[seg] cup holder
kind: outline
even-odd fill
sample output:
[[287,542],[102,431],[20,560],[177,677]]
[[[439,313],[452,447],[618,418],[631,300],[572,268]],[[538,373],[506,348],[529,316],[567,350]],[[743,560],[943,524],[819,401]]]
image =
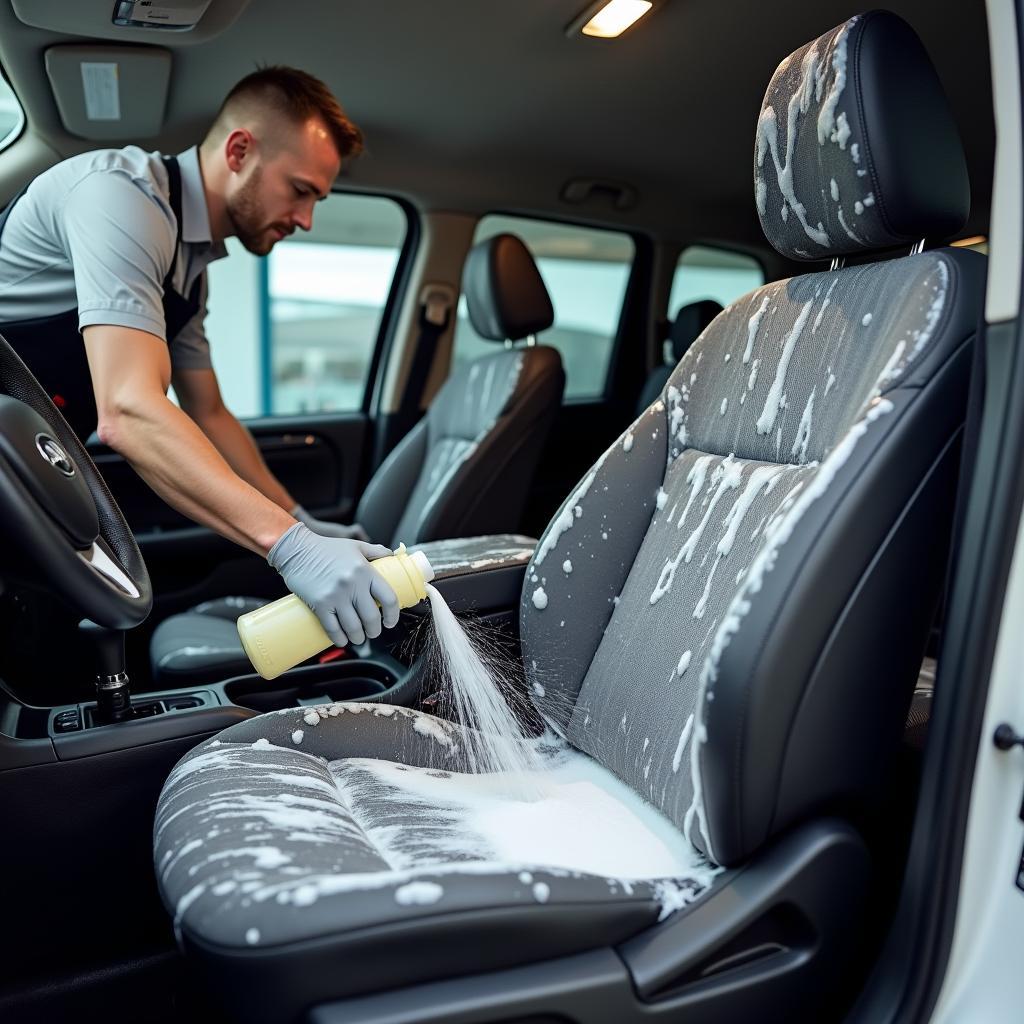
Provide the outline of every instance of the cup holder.
[[397,682],[397,676],[392,667],[369,659],[362,659],[348,663],[309,666],[292,670],[269,682],[254,674],[234,678],[224,684],[224,693],[232,703],[261,713],[294,707],[350,700],[361,700],[381,694]]

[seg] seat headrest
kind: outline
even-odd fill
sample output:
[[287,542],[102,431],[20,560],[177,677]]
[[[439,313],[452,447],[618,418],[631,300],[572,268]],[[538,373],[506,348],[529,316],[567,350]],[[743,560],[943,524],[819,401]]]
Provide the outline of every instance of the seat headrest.
[[780,64],[768,86],[758,122],[755,150],[755,199],[763,231],[774,248],[791,259],[810,260],[913,243],[922,238],[943,239],[962,228],[969,212],[970,198],[967,168],[960,138],[939,79],[918,37],[906,22],[890,12],[874,11],[850,19],[801,48]]
[[668,336],[672,345],[673,365],[679,362],[693,343],[724,308],[714,300],[706,299],[693,302],[680,308],[670,327]]
[[475,245],[470,252],[465,266],[463,286],[467,301],[470,321],[479,337],[495,341],[518,340],[546,329],[552,325],[554,316],[550,297],[530,252],[519,238],[510,234],[500,234]]

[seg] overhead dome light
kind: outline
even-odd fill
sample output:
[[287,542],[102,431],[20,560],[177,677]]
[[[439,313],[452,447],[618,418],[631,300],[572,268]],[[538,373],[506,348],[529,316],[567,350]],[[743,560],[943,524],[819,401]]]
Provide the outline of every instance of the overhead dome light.
[[596,38],[617,38],[649,12],[653,5],[651,0],[602,0],[587,8],[568,28],[567,34],[573,36],[577,32]]

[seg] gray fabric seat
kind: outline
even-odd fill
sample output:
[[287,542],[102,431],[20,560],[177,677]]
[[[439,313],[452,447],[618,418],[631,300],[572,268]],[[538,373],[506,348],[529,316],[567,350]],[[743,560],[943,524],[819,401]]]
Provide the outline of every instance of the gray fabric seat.
[[[649,1020],[652,1004],[683,1019],[750,1019],[767,1000],[806,1020],[844,959],[868,898],[872,853],[862,836],[896,751],[939,593],[950,529],[971,352],[983,291],[985,258],[958,249],[941,250],[770,283],[727,307],[686,353],[657,399],[595,464],[552,519],[529,564],[520,607],[522,668],[537,707],[565,740],[561,755],[589,763],[616,811],[652,814],[693,852],[689,867],[672,873],[575,871],[554,864],[543,828],[526,829],[529,807],[512,800],[485,805],[523,836],[512,857],[454,810],[481,781],[466,773],[459,730],[406,708],[340,706],[289,710],[236,725],[181,760],[158,805],[155,852],[160,888],[186,948],[208,962],[233,1008],[248,1020],[296,1020],[312,1006],[336,1001],[320,1020],[385,1019],[391,992],[423,981],[548,962],[532,972],[488,976],[487,990],[512,1000],[531,977],[546,995],[530,1004],[533,1019],[575,1018],[566,1006],[592,982],[576,953],[613,948],[619,988],[606,979],[609,1020]],[[963,155],[941,89],[919,42],[902,19],[876,11],[844,23],[783,61],[767,89],[755,153],[755,199],[770,243],[789,258],[822,258],[897,245],[962,224],[969,202]],[[404,991],[405,1006],[433,1006],[435,986]],[[904,189],[924,164],[942,187]],[[493,1005],[491,1020],[530,1017]]]
[[[420,421],[396,447],[370,480],[357,509],[356,518],[374,541],[394,546],[449,538],[515,532],[543,445],[561,402],[565,379],[560,356],[555,348],[531,344],[524,348],[507,349],[455,368]],[[517,237],[504,233],[476,245],[468,257],[463,281],[469,315],[478,336],[498,343],[532,337],[552,324],[553,312],[548,293],[530,253]],[[266,602],[249,598],[227,597],[207,602],[159,623],[151,640],[150,659],[154,681],[165,687],[193,685],[251,671],[234,626],[241,613]]]
[[637,416],[660,396],[672,371],[703,331],[722,310],[722,306],[714,300],[706,299],[687,304],[679,309],[669,328],[666,344],[666,361],[651,371],[643,387],[636,409]]
[[[664,908],[690,899],[703,887],[699,881],[663,879],[624,885],[552,866],[523,864],[510,872],[484,838],[474,835],[457,812],[460,782],[458,750],[464,739],[460,727],[411,709],[348,702],[289,714],[268,714],[227,731],[178,765],[169,779],[156,821],[157,872],[171,896],[176,923],[213,949],[259,951],[306,943],[318,935],[330,934],[342,920],[361,961],[386,984],[388,965],[396,952],[392,936],[374,934],[381,926],[423,924],[422,941],[430,942],[439,911],[470,931],[448,948],[416,949],[412,978],[427,979],[439,970],[453,970],[465,955],[467,941],[480,942],[493,962],[501,962],[509,931],[545,956],[571,951],[582,931],[613,943],[656,921]],[[434,807],[400,788],[405,778],[441,786],[451,805]],[[483,906],[506,915],[500,933],[458,919]],[[191,873],[200,847],[215,874]],[[304,978],[310,965],[301,958],[295,978]],[[178,892],[178,884],[187,878],[198,884]],[[451,872],[453,857],[468,870]],[[329,960],[339,953],[334,947],[324,951]]]

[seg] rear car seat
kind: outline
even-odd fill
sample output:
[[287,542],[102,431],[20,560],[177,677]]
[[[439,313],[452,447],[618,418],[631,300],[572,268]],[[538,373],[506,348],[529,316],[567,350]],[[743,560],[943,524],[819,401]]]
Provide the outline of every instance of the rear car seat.
[[703,331],[723,309],[717,301],[705,299],[682,306],[669,326],[664,363],[651,371],[646,381],[637,404],[636,415],[640,415],[660,394],[666,383],[672,370]]

